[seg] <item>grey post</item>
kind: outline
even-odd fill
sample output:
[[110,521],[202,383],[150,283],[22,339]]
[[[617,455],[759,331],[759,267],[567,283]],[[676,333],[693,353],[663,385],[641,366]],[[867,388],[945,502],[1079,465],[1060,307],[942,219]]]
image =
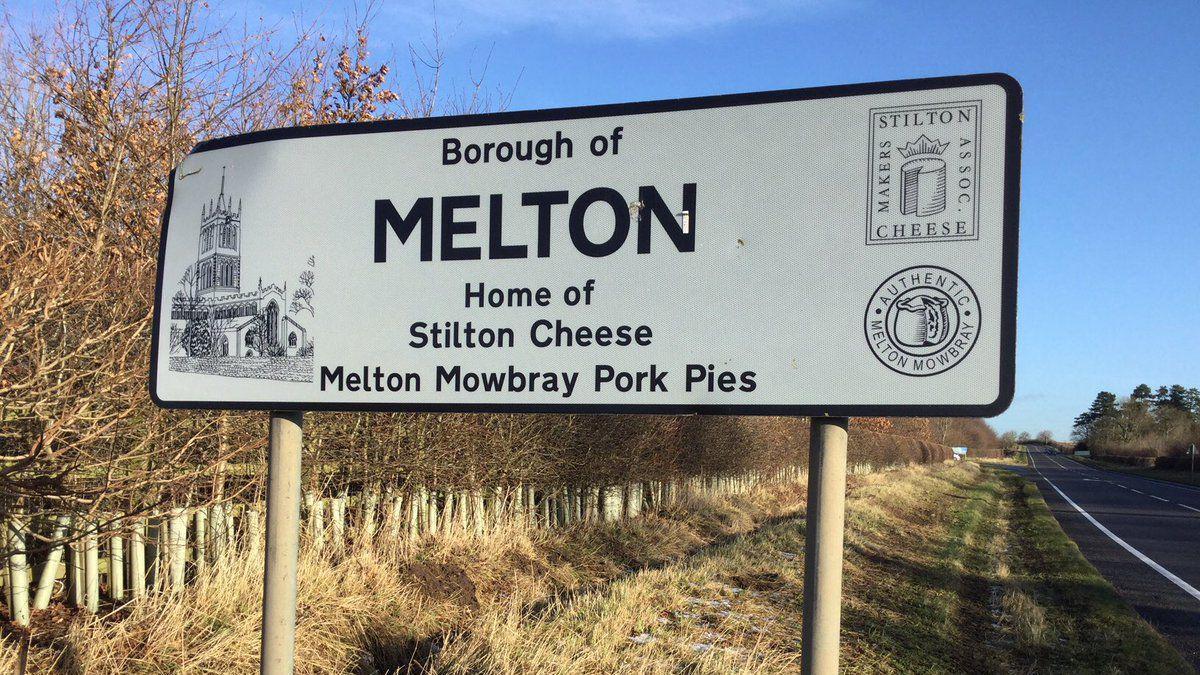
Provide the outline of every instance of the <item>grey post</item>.
[[846,476],[848,417],[812,417],[810,421],[809,475],[807,501],[801,671],[806,675],[836,675],[838,668],[839,652],[843,538]]
[[294,670],[294,651],[301,489],[301,456],[303,413],[274,411],[270,415],[265,571],[260,672],[264,675],[290,675]]

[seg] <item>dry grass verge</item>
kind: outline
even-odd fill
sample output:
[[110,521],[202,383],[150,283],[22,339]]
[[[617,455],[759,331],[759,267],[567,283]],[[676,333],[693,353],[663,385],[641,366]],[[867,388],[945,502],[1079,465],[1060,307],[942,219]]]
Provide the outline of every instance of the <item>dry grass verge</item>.
[[[490,537],[428,540],[417,546],[384,543],[371,550],[344,557],[309,549],[302,559],[297,659],[300,673],[679,673],[781,673],[799,670],[804,529],[802,486],[776,487],[725,498],[692,496],[668,513],[615,524],[546,532],[515,528]],[[1026,484],[1006,471],[961,462],[851,476],[848,513],[842,666],[848,673],[1073,672],[1180,672],[1181,658],[1132,612],[1082,559]],[[257,668],[261,557],[255,556],[220,569],[175,599],[153,597],[131,606],[118,617],[69,616],[65,630],[35,634],[30,672],[145,673],[253,673]],[[0,648],[0,668],[11,667],[16,651]]]
[[[635,571],[668,564],[722,538],[749,532],[771,516],[794,512],[804,500],[800,486],[779,486],[732,498],[686,497],[665,513],[606,526],[585,526],[550,531],[515,527],[481,538],[458,536],[427,538],[415,545],[385,541],[351,556],[307,547],[301,555],[297,636],[298,673],[382,673],[425,663],[444,640],[479,623],[523,609],[548,605]],[[230,564],[210,566],[208,575],[175,596],[151,596],[105,617],[68,612],[62,607],[35,616],[30,672],[127,673],[257,673],[262,554],[238,558]],[[0,644],[0,670],[16,658],[17,651],[11,642]]]
[[[900,469],[854,478],[849,498],[842,663],[846,673],[1182,672],[1183,660],[1125,605],[1090,567],[1056,557],[1031,557],[1031,550],[1067,551],[1072,547],[1061,531],[1044,530],[1036,512],[1018,507],[1024,494],[1019,479],[997,469],[964,464]],[[541,672],[602,673],[781,673],[798,671],[800,646],[804,519],[782,518],[675,563],[621,578],[613,583],[531,612],[516,608],[482,617],[471,629],[448,637],[430,668],[436,673],[514,673]],[[1109,621],[1117,628],[1091,633],[1081,628]]]

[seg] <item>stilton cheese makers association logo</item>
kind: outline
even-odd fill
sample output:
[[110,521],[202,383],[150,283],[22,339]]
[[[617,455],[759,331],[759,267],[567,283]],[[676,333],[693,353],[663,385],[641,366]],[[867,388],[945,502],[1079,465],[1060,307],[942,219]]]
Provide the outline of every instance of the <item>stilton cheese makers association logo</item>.
[[982,101],[965,102],[880,108],[870,110],[868,207],[866,221],[866,244],[978,240],[979,146]]
[[958,274],[937,266],[916,266],[894,273],[876,289],[868,304],[864,320],[866,338],[872,352],[881,363],[896,372],[912,376],[929,376],[945,372],[959,363],[968,355],[977,340],[980,315],[977,296],[969,284]]

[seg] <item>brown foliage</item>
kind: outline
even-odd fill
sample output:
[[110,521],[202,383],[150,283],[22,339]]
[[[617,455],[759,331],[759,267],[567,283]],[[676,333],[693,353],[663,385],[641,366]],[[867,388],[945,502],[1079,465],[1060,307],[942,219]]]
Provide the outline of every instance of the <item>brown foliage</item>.
[[[410,48],[412,86],[402,91],[389,64],[372,60],[366,22],[338,42],[310,29],[293,38],[235,30],[199,0],[78,0],[62,7],[57,19],[26,34],[0,33],[0,128],[8,130],[0,138],[0,498],[38,497],[56,509],[146,508],[169,498],[224,498],[261,487],[265,423],[261,414],[163,411],[150,404],[146,381],[156,256],[167,174],[197,140],[262,128],[479,111],[508,101],[488,98],[480,79],[450,100],[438,92],[443,56],[437,44],[422,52]],[[717,473],[805,460],[808,424],[798,419],[758,418],[405,414],[399,415],[310,414],[306,462],[309,485],[408,481],[472,486],[490,483],[628,480],[698,472]],[[994,444],[990,430],[980,421],[870,419],[855,421],[854,446],[864,462],[927,461],[937,455],[931,444]]]
[[[436,45],[426,61],[413,61],[414,69],[426,68],[408,100],[388,86],[389,66],[372,64],[365,24],[339,47],[311,30],[289,40],[274,33],[230,30],[206,3],[193,0],[80,0],[63,6],[56,19],[23,35],[8,27],[0,38],[0,128],[11,130],[0,138],[0,477],[0,497],[39,496],[95,509],[103,499],[154,499],[192,490],[233,461],[256,463],[261,449],[261,419],[256,415],[167,413],[149,404],[146,375],[158,235],[167,175],[198,139],[274,126],[371,119],[419,110],[432,115],[439,103],[436,92],[442,61]],[[364,427],[333,417],[327,432],[364,433]]]

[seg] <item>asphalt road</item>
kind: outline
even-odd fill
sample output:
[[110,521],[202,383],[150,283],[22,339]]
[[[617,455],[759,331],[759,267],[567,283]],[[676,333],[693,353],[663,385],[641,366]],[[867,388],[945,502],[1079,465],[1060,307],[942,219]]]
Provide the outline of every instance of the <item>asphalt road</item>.
[[1066,533],[1076,542],[1087,559],[1116,587],[1120,594],[1200,671],[1200,489],[1084,466],[1046,448],[1030,448],[1031,468],[1017,467],[1018,471],[1036,482],[1049,507]]

